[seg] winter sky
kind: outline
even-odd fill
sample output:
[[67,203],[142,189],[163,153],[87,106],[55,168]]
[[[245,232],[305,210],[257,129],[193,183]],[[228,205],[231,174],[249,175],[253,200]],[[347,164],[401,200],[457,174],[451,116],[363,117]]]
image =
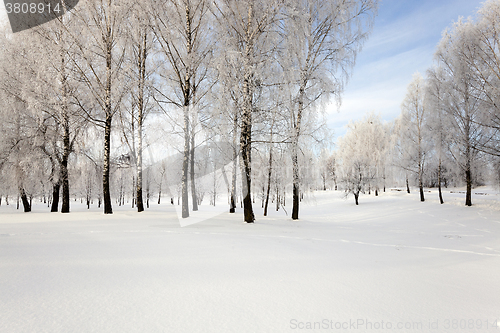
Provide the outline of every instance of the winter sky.
[[343,136],[346,131],[346,125],[351,120],[361,119],[366,113],[373,112],[380,114],[383,120],[391,121],[400,114],[400,106],[405,96],[407,86],[412,79],[412,75],[417,71],[424,75],[426,70],[433,64],[433,58],[436,47],[440,40],[444,30],[458,20],[460,16],[465,18],[476,15],[477,10],[484,1],[480,0],[380,0],[379,9],[372,32],[362,51],[358,56],[356,65],[343,95],[343,102],[338,113],[335,106],[329,107],[328,121],[329,127],[334,130],[335,137]]
[[[432,65],[435,49],[441,38],[442,32],[461,16],[466,18],[475,15],[483,0],[381,0],[373,31],[361,52],[358,56],[357,63],[343,95],[343,103],[338,113],[335,105],[328,108],[328,125],[334,130],[335,138],[344,135],[349,121],[361,119],[367,112],[374,112],[381,115],[383,119],[389,121],[394,119],[400,112],[400,105],[404,98],[407,86],[412,78],[412,74],[418,71],[423,74]],[[7,17],[4,6],[0,6],[0,26],[6,26]]]

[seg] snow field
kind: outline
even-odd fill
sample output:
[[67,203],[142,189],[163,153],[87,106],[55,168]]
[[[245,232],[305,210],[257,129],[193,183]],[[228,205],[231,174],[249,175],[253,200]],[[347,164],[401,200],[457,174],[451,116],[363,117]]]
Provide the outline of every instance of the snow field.
[[427,192],[428,202],[420,203],[416,194],[407,195],[403,192],[388,192],[379,197],[361,196],[358,208],[351,199],[343,200],[340,192],[326,192],[310,194],[301,207],[301,219],[295,222],[278,211],[265,218],[256,204],[257,224],[244,225],[241,213],[231,216],[228,212],[182,229],[171,205],[153,205],[151,210],[139,215],[127,207],[115,208],[115,214],[107,216],[96,210],[88,212],[82,207],[75,207],[70,215],[46,213],[45,207],[37,206],[32,214],[19,213],[2,205],[0,210],[0,332],[284,332],[311,331],[364,332],[370,331],[415,332],[493,332],[499,330],[493,326],[500,317],[500,212],[492,208],[497,202],[494,194],[473,196],[478,206],[464,207],[455,204],[463,195],[445,192],[446,205],[440,206]]

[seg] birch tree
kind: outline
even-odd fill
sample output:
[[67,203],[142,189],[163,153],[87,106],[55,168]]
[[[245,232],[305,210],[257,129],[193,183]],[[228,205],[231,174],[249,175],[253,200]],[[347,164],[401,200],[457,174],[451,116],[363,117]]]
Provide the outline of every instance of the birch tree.
[[[80,131],[86,127],[84,120],[72,102],[71,97],[81,86],[74,76],[74,68],[70,60],[74,45],[71,34],[76,30],[75,21],[70,14],[56,19],[49,24],[36,28],[33,32],[33,41],[38,47],[33,70],[37,72],[36,80],[31,82],[29,91],[31,96],[29,100],[44,119],[41,130],[44,134],[45,138],[39,147],[47,156],[53,164],[58,163],[59,175],[51,177],[53,184],[53,199],[51,212],[58,211],[59,189],[62,186],[62,202],[61,213],[70,213],[70,200],[69,167],[70,156],[74,151],[75,143],[79,136]],[[56,60],[52,59],[56,55]]]
[[110,175],[111,139],[113,118],[120,108],[122,100],[127,90],[126,85],[127,81],[123,74],[124,70],[123,65],[125,57],[126,21],[129,17],[132,6],[132,2],[120,0],[92,0],[82,3],[73,13],[81,30],[72,34],[75,51],[71,59],[79,78],[85,85],[87,89],[80,92],[80,96],[85,93],[92,98],[88,104],[83,103],[81,99],[77,98],[77,104],[84,113],[86,118],[104,130],[103,165],[103,190],[104,214],[113,214],[111,199],[110,186]]
[[427,75],[428,85],[427,83],[426,103],[429,113],[427,125],[434,141],[434,149],[436,153],[438,161],[437,162],[437,178],[438,192],[440,203],[443,204],[444,202],[442,194],[443,170],[443,166],[448,137],[448,132],[449,126],[447,123],[447,118],[443,106],[444,88],[442,84],[442,69],[438,67],[428,70]]
[[287,3],[286,10],[287,17],[284,23],[286,38],[283,64],[284,76],[290,78],[289,82],[292,86],[291,99],[292,103],[290,124],[291,128],[291,156],[293,167],[293,198],[292,219],[297,220],[299,216],[300,174],[298,162],[299,144],[303,129],[304,112],[313,108],[319,99],[333,96],[338,104],[347,79],[355,63],[356,56],[368,35],[376,12],[377,0],[296,0]]
[[417,72],[408,87],[406,96],[401,106],[402,111],[401,116],[398,120],[398,128],[401,139],[401,156],[402,160],[400,165],[406,170],[416,174],[418,178],[420,197],[421,202],[425,201],[423,186],[423,179],[427,154],[430,148],[428,143],[430,139],[426,132],[426,120],[427,114],[425,102],[425,82],[422,76]]
[[241,1],[231,0],[220,0],[214,2],[214,13],[221,38],[221,51],[230,53],[231,59],[231,65],[242,69],[234,72],[237,76],[239,90],[241,112],[239,117],[241,166],[244,213],[244,222],[253,223],[255,219],[252,204],[251,194],[252,184],[251,167],[252,159],[252,128],[257,107],[257,102],[255,98],[256,89],[261,83],[263,73],[271,59],[270,55],[276,47],[277,34],[274,29],[279,19],[281,0],[266,1],[248,0]]
[[346,195],[353,194],[355,200],[355,204],[359,206],[359,198],[360,194],[368,190],[369,184],[374,180],[374,174],[373,170],[374,164],[369,158],[370,144],[370,138],[368,134],[367,128],[370,124],[365,119],[357,122],[353,122],[348,125],[348,131],[344,137],[339,140],[337,155],[341,165],[341,181],[343,188],[346,192]]
[[481,102],[474,93],[473,89],[475,82],[470,68],[464,58],[467,53],[474,50],[469,49],[472,36],[468,32],[472,21],[464,22],[458,21],[451,30],[445,33],[438,47],[436,58],[443,71],[444,98],[445,102],[443,106],[449,119],[453,135],[449,150],[453,158],[460,167],[464,175],[466,187],[466,193],[465,206],[472,206],[472,184],[473,180],[472,169],[472,163],[478,152],[475,147],[482,141],[483,133],[478,121],[481,114]]
[[125,139],[133,157],[133,161],[135,166],[135,200],[138,212],[144,211],[143,192],[143,173],[144,129],[146,118],[152,108],[151,101],[153,94],[153,76],[156,66],[151,58],[151,54],[154,50],[154,37],[151,25],[149,21],[149,13],[147,9],[141,7],[142,2],[135,1],[129,24],[128,33],[129,49],[127,58],[129,63],[127,67],[128,70],[126,74],[130,79],[131,88],[130,91],[130,100],[127,117],[130,120],[125,122],[129,125],[124,127],[128,130],[124,134]]
[[463,45],[461,48],[456,48],[457,54],[467,67],[472,78],[469,82],[472,84],[471,93],[477,98],[481,105],[481,114],[473,121],[478,123],[483,129],[484,136],[481,141],[476,142],[475,148],[490,155],[500,156],[500,32],[498,24],[500,20],[500,2],[491,0],[484,3],[482,7],[478,12],[478,17],[477,21],[471,21],[463,23],[456,27],[456,33],[460,33]]
[[[158,100],[161,104],[172,105],[182,110],[182,123],[184,143],[183,150],[182,174],[181,178],[182,186],[182,218],[189,217],[189,193],[188,183],[190,160],[194,161],[194,133],[191,125],[195,118],[200,101],[206,93],[205,83],[208,73],[208,63],[213,46],[208,18],[210,2],[206,0],[171,0],[162,2],[154,2],[151,7],[154,25],[154,32],[160,46],[162,54],[166,60],[168,67],[162,75],[167,81],[167,88],[163,91],[157,91],[160,96]],[[192,184],[193,210],[197,210],[196,191],[194,187],[194,172],[190,183]]]

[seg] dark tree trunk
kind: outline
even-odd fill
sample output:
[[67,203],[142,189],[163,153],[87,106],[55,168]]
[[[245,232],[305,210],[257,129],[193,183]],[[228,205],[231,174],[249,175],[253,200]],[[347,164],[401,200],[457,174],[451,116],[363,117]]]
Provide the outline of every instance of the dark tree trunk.
[[466,201],[465,205],[468,206],[472,206],[471,194],[472,192],[472,177],[471,173],[470,164],[466,170]]
[[357,192],[354,193],[355,203],[357,205],[359,205],[359,199],[358,201],[359,197],[359,192],[355,193]]
[[423,202],[425,201],[424,195],[423,182],[423,169],[422,171],[423,166],[419,163],[419,185],[420,197],[420,201]]
[[196,193],[195,176],[195,135],[193,129],[191,132],[190,163],[190,173],[191,187],[192,201],[193,211],[198,211],[198,201]]
[[137,164],[136,204],[138,212],[143,212],[144,210],[142,187],[143,185],[143,160],[142,156],[143,142],[142,134],[143,126],[145,105],[144,98],[144,93],[146,77],[146,62],[148,54],[147,51],[147,33],[145,30],[142,40],[142,45],[140,46],[139,59],[139,79],[138,112],[139,110],[138,119],[138,141]]
[[441,163],[441,158],[439,159],[438,172],[438,188],[440,204],[444,204],[443,195],[442,197],[441,179],[442,167]]
[[270,149],[269,158],[269,164],[268,177],[268,181],[266,193],[264,209],[264,216],[267,216],[268,206],[269,202],[270,190],[271,185],[272,167],[272,161],[273,163],[272,154],[272,148]]
[[54,184],[53,183],[52,199],[53,197],[51,208],[51,212],[58,212],[59,199],[60,187],[60,183],[58,182]]
[[299,185],[298,183],[294,183],[293,186],[293,201],[292,214],[292,218],[293,220],[297,220],[299,215],[299,201],[300,203],[299,196]]
[[279,211],[279,205],[280,201],[279,188],[277,184],[276,189],[276,211]]
[[189,165],[190,151],[189,114],[189,103],[184,106],[184,148],[183,155],[182,174],[181,178],[182,188],[182,218],[186,218],[189,217],[189,210],[188,199],[189,201],[188,181]]
[[242,183],[243,197],[244,221],[248,223],[253,223],[255,218],[254,217],[251,195],[251,126],[251,116],[249,112],[243,116],[243,127],[241,133],[241,146],[243,166],[242,167]]
[[[465,205],[468,206],[472,206],[472,181],[471,162],[472,148],[468,141],[466,148],[466,156],[465,154],[466,162],[465,168],[466,184],[466,200]],[[467,137],[469,137],[470,129],[470,117],[468,117],[467,120],[467,125],[466,129]]]
[[[295,125],[295,134],[294,141],[292,144],[292,167],[293,173],[292,178],[293,176],[293,191],[292,220],[298,220],[299,216],[299,205],[300,201],[299,196],[300,192],[299,185],[299,177],[298,154],[298,147],[299,133],[300,129],[297,127],[301,125]],[[301,114],[299,110],[299,115]]]
[[407,193],[410,194],[410,189],[409,185],[408,176],[406,176],[406,181]]
[[104,149],[104,154],[103,177],[103,192],[104,210],[104,214],[113,214],[112,205],[110,191],[110,162],[111,130],[112,120],[111,116],[107,116],[106,119],[105,126]]
[[[67,153],[66,152],[66,148],[63,150],[65,150],[61,164],[61,170],[62,192],[62,203],[61,212],[64,213],[69,213],[70,211],[70,205],[69,184],[68,165],[69,153],[69,149]],[[68,138],[68,145],[69,143],[69,136]]]
[[238,118],[236,112],[234,116],[233,137],[233,161],[232,178],[231,183],[230,204],[230,208],[229,212],[231,213],[235,213],[236,209],[236,193],[237,171],[237,161],[238,155],[237,140]]
[[[253,223],[255,219],[253,211],[251,195],[251,139],[252,125],[251,110],[247,107],[243,115],[242,122],[243,122],[242,126],[240,143],[241,147],[242,159],[243,164],[242,169],[242,179],[243,201],[244,217],[244,221],[248,223]],[[250,84],[247,79],[245,85],[249,85]]]
[[23,204],[24,210],[24,212],[31,212],[31,206],[26,193],[24,189],[24,188],[21,187],[19,190],[20,190],[20,196]]
[[144,210],[143,198],[142,183],[142,171],[141,169],[138,173],[137,187],[136,194],[136,204],[138,212],[143,212]]

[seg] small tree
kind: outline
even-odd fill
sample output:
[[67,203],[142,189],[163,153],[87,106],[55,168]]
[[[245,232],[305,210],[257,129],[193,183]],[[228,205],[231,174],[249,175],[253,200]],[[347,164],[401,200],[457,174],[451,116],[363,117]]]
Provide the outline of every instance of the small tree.
[[400,140],[399,151],[401,160],[399,165],[404,169],[417,175],[418,179],[420,195],[420,201],[425,201],[423,186],[423,179],[426,161],[426,157],[430,149],[430,136],[427,130],[426,123],[427,111],[426,113],[425,96],[426,89],[424,79],[419,73],[415,73],[412,81],[408,87],[405,99],[401,107],[402,111],[400,118],[397,121],[397,129]]

